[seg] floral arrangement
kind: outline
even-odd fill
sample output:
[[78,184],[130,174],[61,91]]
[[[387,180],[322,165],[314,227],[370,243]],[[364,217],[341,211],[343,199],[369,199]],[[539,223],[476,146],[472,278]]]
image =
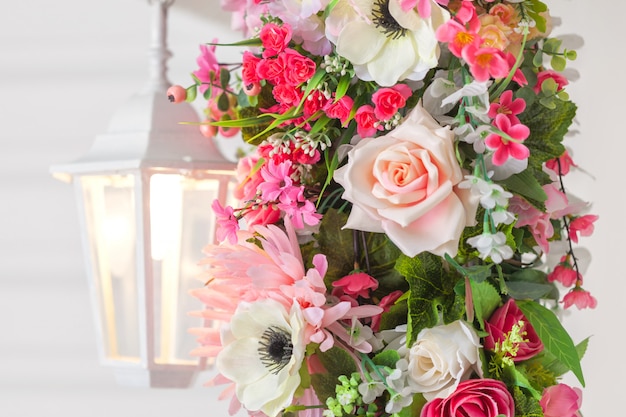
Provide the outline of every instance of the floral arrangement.
[[563,143],[577,109],[568,96],[564,68],[577,55],[551,34],[554,21],[546,4],[539,0],[222,0],[246,39],[230,46],[243,48],[240,63],[222,64],[216,56],[217,40],[202,46],[190,87],[172,86],[167,93],[171,102],[206,100],[206,119],[198,126],[206,137],[240,135],[251,148],[243,151],[238,162],[237,206],[212,205],[219,220],[218,244],[205,247],[203,286],[192,293],[207,306],[194,314],[219,324],[210,328],[192,329],[201,345],[193,354],[214,358],[218,374],[211,383],[225,385],[223,397],[230,397],[232,414],[243,407],[250,415],[397,416],[446,417],[580,416],[582,391],[560,381],[570,371],[584,387],[581,362],[588,340],[574,342],[560,322],[559,309],[596,307],[596,299],[583,288],[583,257],[579,255],[578,238],[591,235],[598,216],[587,213],[590,205],[567,192],[563,178],[576,166]]

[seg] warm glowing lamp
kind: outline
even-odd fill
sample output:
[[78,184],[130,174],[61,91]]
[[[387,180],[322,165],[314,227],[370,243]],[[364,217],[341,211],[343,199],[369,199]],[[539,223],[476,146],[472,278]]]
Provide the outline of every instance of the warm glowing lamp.
[[97,137],[87,154],[73,163],[52,167],[55,177],[74,182],[83,236],[88,275],[102,362],[113,367],[118,381],[122,385],[158,387],[188,387],[205,363],[189,354],[197,344],[187,329],[204,324],[187,315],[189,311],[201,309],[188,290],[198,286],[199,262],[202,246],[215,241],[215,218],[210,206],[215,198],[226,204],[234,184],[234,164],[225,159],[211,141],[200,134],[197,126],[180,124],[181,121],[199,121],[196,112],[188,103],[171,104],[167,99],[166,62],[170,55],[165,45],[167,9],[172,0],[152,1],[156,25],[153,33],[151,77],[145,88],[129,100],[114,116],[106,133]]

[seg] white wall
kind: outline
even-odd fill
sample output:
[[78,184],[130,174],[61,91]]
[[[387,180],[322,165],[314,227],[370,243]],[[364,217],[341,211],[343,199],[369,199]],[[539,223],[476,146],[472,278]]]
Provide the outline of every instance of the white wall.
[[[25,0],[5,6],[0,17],[0,198],[0,416],[126,417],[137,416],[169,417],[226,415],[224,402],[215,402],[215,391],[200,385],[210,375],[202,375],[196,387],[188,390],[157,390],[118,388],[110,371],[98,365],[72,189],[49,176],[50,165],[72,161],[84,153],[96,135],[104,132],[115,109],[142,86],[147,73],[147,48],[149,36],[149,8],[145,0],[67,1]],[[624,201],[621,173],[626,148],[623,131],[624,91],[617,57],[625,51],[620,40],[618,14],[605,0],[602,14],[587,1],[579,0],[549,0],[552,11],[564,21],[557,33],[578,33],[586,40],[574,66],[582,76],[568,91],[580,108],[577,119],[579,134],[568,139],[576,162],[594,176],[579,174],[565,180],[579,196],[595,202],[593,211],[601,216],[594,236],[581,241],[595,256],[586,276],[586,286],[599,300],[597,311],[574,312],[565,320],[576,341],[593,334],[589,350],[583,364],[589,388],[584,391],[584,416],[614,415],[621,387],[617,381],[624,372],[621,300],[626,288],[620,266],[625,228],[622,217]],[[175,53],[170,63],[170,81],[186,85],[194,68],[198,45],[215,37],[237,39],[238,35],[227,30],[229,16],[220,11],[216,0],[178,0],[170,11],[169,47]]]

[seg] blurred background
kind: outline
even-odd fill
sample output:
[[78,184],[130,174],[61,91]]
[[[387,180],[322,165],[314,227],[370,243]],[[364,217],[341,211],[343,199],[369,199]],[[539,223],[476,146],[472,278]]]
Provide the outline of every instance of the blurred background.
[[[210,370],[200,375],[194,387],[184,390],[126,388],[118,386],[110,370],[99,365],[73,188],[52,178],[49,166],[74,161],[87,151],[96,135],[104,133],[117,108],[144,85],[148,74],[148,50],[150,38],[150,8],[146,0],[66,1],[31,0],[4,3],[0,20],[0,358],[0,416],[105,417],[149,416],[153,417],[226,416],[227,402],[217,401],[217,390],[201,386],[212,376]],[[594,259],[585,274],[585,287],[598,298],[598,309],[591,311],[569,311],[564,320],[576,343],[591,335],[590,345],[582,364],[586,379],[582,409],[586,417],[614,415],[626,366],[621,358],[624,342],[622,301],[626,287],[620,262],[626,229],[623,219],[625,203],[621,178],[626,147],[622,126],[624,87],[619,64],[624,45],[618,43],[619,13],[610,11],[620,5],[616,0],[594,3],[581,0],[551,0],[546,2],[560,22],[555,34],[581,36],[585,43],[578,49],[579,57],[571,66],[580,77],[567,88],[579,108],[573,129],[578,132],[565,140],[581,169],[565,178],[567,188],[576,196],[594,203],[591,212],[600,215],[594,236],[581,238],[581,244],[590,250]],[[168,78],[173,84],[190,85],[199,45],[218,37],[221,42],[239,40],[242,35],[230,30],[230,16],[221,10],[218,0],[177,0],[169,11],[168,48],[174,53],[169,62]],[[236,51],[221,47],[220,58],[237,59]],[[220,147],[230,152],[236,145],[221,139]],[[573,377],[565,381],[577,386]]]

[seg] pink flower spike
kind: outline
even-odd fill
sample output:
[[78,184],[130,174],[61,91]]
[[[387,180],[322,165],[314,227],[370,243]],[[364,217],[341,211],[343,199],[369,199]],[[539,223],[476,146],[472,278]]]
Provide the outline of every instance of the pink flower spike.
[[594,228],[594,222],[598,220],[599,216],[590,214],[588,215],[580,216],[571,221],[569,225],[569,237],[573,242],[578,243],[578,233],[582,236],[589,236],[593,234]]
[[562,301],[565,309],[569,308],[570,306],[574,305],[580,310],[587,308],[595,308],[597,305],[597,300],[587,291],[579,287],[575,287],[569,292],[565,295]]
[[349,295],[366,298],[370,298],[370,290],[374,290],[378,288],[378,281],[374,278],[364,272],[358,272],[347,275],[332,283],[333,287],[342,289],[344,293]]

